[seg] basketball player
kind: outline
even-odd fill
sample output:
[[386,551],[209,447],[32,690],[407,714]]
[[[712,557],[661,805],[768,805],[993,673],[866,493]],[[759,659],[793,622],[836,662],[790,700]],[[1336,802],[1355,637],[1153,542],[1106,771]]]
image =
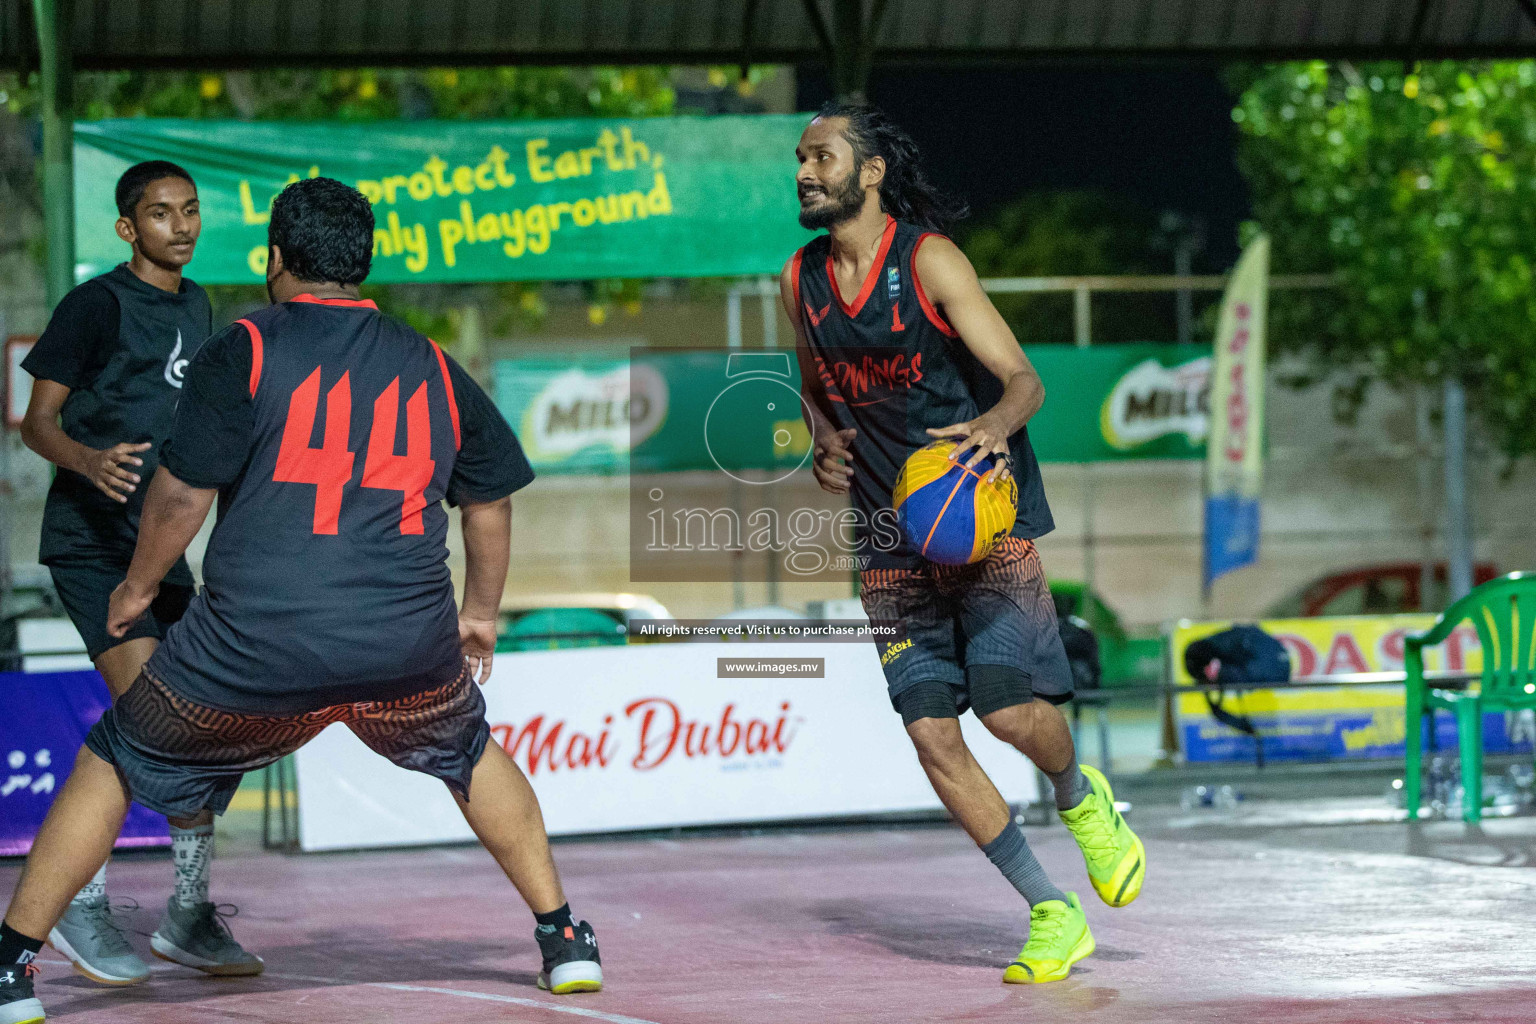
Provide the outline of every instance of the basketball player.
[[[131,799],[175,817],[224,811],[242,775],[290,754],[333,722],[345,722],[363,742],[398,765],[443,779],[471,826],[534,912],[543,962],[538,984],[557,993],[598,990],[603,978],[593,929],[573,920],[553,862],[536,796],[515,764],[490,738],[479,683],[488,679],[509,556],[511,495],[534,476],[515,437],[485,393],[432,342],[358,297],[371,262],[374,220],[368,199],[332,178],[311,178],[289,185],[270,210],[267,284],[273,304],[213,336],[189,367],[174,426],[146,499],[134,561],[111,599],[108,630],[120,637],[151,607],[165,573],[194,537],[217,497],[221,507],[204,562],[205,586],[130,687],[93,730],[38,836],[0,929],[0,1024],[44,1019],[25,967],[74,892],[106,854]],[[447,559],[445,500],[461,507],[466,560],[463,605],[457,609]]]
[[[130,260],[72,290],[59,302],[47,328],[22,365],[36,379],[21,430],[25,444],[58,467],[44,511],[39,560],[48,566],[58,595],[114,700],[125,692],[194,595],[193,578],[184,557],[168,564],[151,610],[121,636],[108,635],[108,597],[125,576],[133,553],[146,488],[171,425],[186,366],[212,332],[208,295],[182,272],[193,256],[201,225],[198,193],[187,171],[167,161],[148,161],[127,168],[116,185],[117,235],[132,248]],[[175,885],[156,935],[162,957],[219,974],[257,974],[262,965],[216,926],[208,894],[213,838],[212,815],[204,811],[170,820]],[[106,892],[104,860],[49,933],[49,940],[85,976],[104,985],[130,985],[145,981],[150,973],[112,917]]]
[[[879,110],[862,105],[829,105],[806,128],[797,147],[801,225],[826,231],[793,255],[781,274],[781,298],[796,330],[817,481],[826,491],[851,495],[860,523],[857,552],[869,558],[860,578],[862,601],[871,621],[901,622],[903,637],[879,644],[892,705],[901,716],[923,768],[943,804],[1031,906],[1029,941],[1003,975],[1006,983],[1062,980],[1095,947],[1079,899],[1050,882],[1012,821],[1010,809],[965,745],[958,718],[969,707],[993,735],[1027,755],[1052,781],[1061,818],[1079,842],[1094,890],[1111,906],[1124,906],[1138,895],[1145,872],[1142,845],[1114,808],[1111,789],[1099,771],[1077,764],[1070,731],[1058,706],[1072,697],[1072,677],[1055,622],[1054,608],[1033,540],[1054,528],[1026,425],[1045,399],[1042,384],[961,251],[941,232],[966,209],[936,191],[922,175],[914,142]],[[926,562],[878,519],[889,516],[896,476],[910,454],[939,437],[958,441],[955,456],[971,468],[995,458],[988,475],[1013,474],[1019,491],[1016,525],[986,559],[972,565],[952,566]]]

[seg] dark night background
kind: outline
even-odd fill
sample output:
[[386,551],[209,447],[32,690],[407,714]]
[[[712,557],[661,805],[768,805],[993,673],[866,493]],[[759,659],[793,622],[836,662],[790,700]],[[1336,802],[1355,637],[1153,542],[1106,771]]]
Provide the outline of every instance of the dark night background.
[[[1121,194],[1159,214],[1167,210],[1205,218],[1208,244],[1194,266],[1195,273],[1227,271],[1238,257],[1237,225],[1249,215],[1245,187],[1234,163],[1235,130],[1229,114],[1234,103],[1216,67],[1071,67],[904,70],[878,66],[870,78],[869,98],[910,131],[920,147],[928,173],[935,183],[968,199],[978,216],[1026,192],[1065,189],[1090,189]],[[812,111],[833,96],[830,79],[823,69],[805,65],[797,69],[797,107]]]

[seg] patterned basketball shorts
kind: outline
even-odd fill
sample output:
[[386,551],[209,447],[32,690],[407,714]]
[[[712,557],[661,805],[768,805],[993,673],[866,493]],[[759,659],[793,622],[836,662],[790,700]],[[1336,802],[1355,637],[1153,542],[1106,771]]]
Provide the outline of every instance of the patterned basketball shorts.
[[437,777],[467,800],[471,775],[489,737],[483,697],[466,670],[451,683],[396,700],[335,705],[297,716],[271,717],[217,710],[187,700],[144,671],[85,738],[90,750],[115,766],[134,801],[172,818],[190,818],[206,808],[222,815],[245,773],[265,767],[296,751],[332,723],[345,723],[367,746],[399,766]]
[[[1073,681],[1038,551],[1030,540],[1008,536],[985,559],[967,566],[925,562],[912,569],[867,570],[861,574],[861,600],[871,621],[899,624],[897,639],[877,642],[892,704],[905,718],[955,716],[973,706],[978,716],[1038,698],[1057,704],[1072,699]],[[920,699],[922,714],[909,710]]]

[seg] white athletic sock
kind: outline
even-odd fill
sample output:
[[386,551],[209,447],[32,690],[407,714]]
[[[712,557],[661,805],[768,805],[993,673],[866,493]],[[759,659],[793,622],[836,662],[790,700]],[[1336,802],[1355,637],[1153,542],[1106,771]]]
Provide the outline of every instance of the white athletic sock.
[[212,824],[186,829],[170,826],[175,877],[174,897],[182,907],[191,907],[208,901],[210,868],[213,851],[214,829]]
[[83,904],[96,901],[105,897],[106,865],[104,862],[91,879],[76,895],[71,902],[75,904]]

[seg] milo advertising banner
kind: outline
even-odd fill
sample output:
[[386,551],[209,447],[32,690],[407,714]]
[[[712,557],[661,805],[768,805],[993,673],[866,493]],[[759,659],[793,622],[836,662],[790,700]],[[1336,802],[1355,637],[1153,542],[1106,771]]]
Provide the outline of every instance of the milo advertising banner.
[[[533,357],[497,361],[494,397],[540,472],[595,473],[682,471],[714,468],[723,461],[771,470],[801,462],[810,440],[797,408],[798,366],[787,350],[710,351],[639,349],[629,358],[612,355]],[[1157,458],[1203,459],[1209,421],[1210,351],[1207,346],[1146,343],[1083,349],[1065,346],[1025,347],[1047,386],[1049,399],[1029,427],[1038,458],[1051,463]],[[681,424],[707,423],[717,401],[731,402],[745,375],[758,388],[787,388],[780,417],[756,431],[742,431],[719,437]],[[710,450],[733,445],[731,454]]]
[[[1293,687],[1226,692],[1222,705],[1231,713],[1248,716],[1262,735],[1266,760],[1292,761],[1358,758],[1403,758],[1407,724],[1401,683],[1351,686]],[[1291,659],[1293,678],[1403,671],[1406,636],[1433,627],[1436,615],[1410,614],[1273,620],[1257,623],[1284,645]],[[1190,643],[1230,627],[1231,622],[1178,622],[1169,637],[1172,679],[1181,688],[1175,702],[1181,745],[1189,762],[1253,761],[1254,741],[1212,717],[1206,697],[1211,688],[1192,679],[1184,668],[1184,652]],[[1465,622],[1440,646],[1425,649],[1426,672],[1477,672],[1483,664],[1477,632]],[[1536,729],[1529,713],[1487,712],[1483,724],[1484,749],[1489,753],[1529,752]],[[1436,739],[1441,749],[1455,750],[1457,742],[1453,715],[1438,714]]]
[[1041,376],[1047,392],[1047,402],[1029,424],[1030,438],[1042,462],[1084,462],[1154,458],[1203,459],[1208,431],[1211,358],[1209,346],[1137,343],[1080,348],[1065,346],[1025,346],[1025,352]]

